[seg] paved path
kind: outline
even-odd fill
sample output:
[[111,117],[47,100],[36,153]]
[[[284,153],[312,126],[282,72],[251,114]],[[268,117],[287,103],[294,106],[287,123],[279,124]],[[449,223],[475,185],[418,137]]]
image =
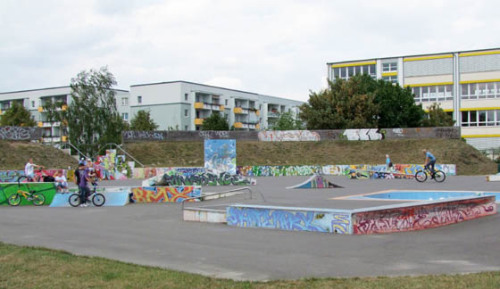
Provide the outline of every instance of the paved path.
[[[237,228],[219,224],[184,222],[179,204],[134,204],[123,207],[78,208],[20,207],[0,207],[0,241],[14,244],[45,247],[64,250],[80,255],[100,256],[132,263],[150,265],[218,277],[240,280],[259,280],[296,279],[308,277],[337,277],[458,273],[500,270],[500,214],[449,226],[416,232],[361,236]],[[333,182],[344,187],[340,189],[288,190],[284,188],[304,181],[308,177],[258,178],[258,186],[253,187],[253,191],[261,191],[267,199],[267,204],[276,205],[333,208],[355,208],[388,203],[379,201],[331,200],[335,197],[391,189],[452,190],[469,190],[500,191],[500,183],[486,182],[484,177],[461,177],[451,177],[443,184],[431,182],[420,184],[413,180],[350,180],[344,177],[331,177]],[[237,202],[262,202],[260,198],[249,199],[244,195],[197,204],[201,205]],[[226,190],[235,187],[206,187],[203,191],[217,191]],[[140,181],[118,182],[122,185],[139,185]],[[115,182],[102,182],[102,186],[118,184]]]

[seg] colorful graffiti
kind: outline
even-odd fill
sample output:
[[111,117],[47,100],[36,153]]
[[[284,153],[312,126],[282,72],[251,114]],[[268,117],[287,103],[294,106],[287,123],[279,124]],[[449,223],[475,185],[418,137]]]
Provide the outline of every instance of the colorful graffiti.
[[201,173],[188,175],[178,174],[169,175],[165,173],[162,178],[158,181],[157,181],[156,185],[200,185],[204,186],[231,185],[247,185],[251,184],[251,181],[242,177],[238,175],[231,175],[225,172],[217,174],[211,173]]
[[269,142],[278,141],[276,142],[285,141],[320,141],[320,135],[316,132],[305,130],[291,130],[287,131],[259,131],[258,136],[259,141],[271,141]]
[[[361,171],[366,172],[372,177],[380,178],[382,174],[373,175],[378,172],[386,172],[386,165],[328,165],[324,166],[314,165],[305,165],[303,166],[237,166],[237,172],[239,175],[246,176],[305,176],[320,172],[325,175],[340,175],[349,176],[354,171]],[[408,164],[394,164],[394,170],[390,172],[397,178],[409,177],[410,178],[414,176],[417,171],[423,169],[422,165]],[[443,171],[448,175],[456,175],[456,165],[452,164],[436,164],[436,169],[439,169]]]
[[236,175],[236,140],[216,139],[208,139],[204,141],[204,151],[205,169],[210,172],[219,173],[225,172],[231,175]]
[[131,189],[132,195],[132,201],[140,203],[154,203],[175,202],[179,203],[185,200],[193,197],[197,197],[201,196],[201,187],[191,186],[171,186],[169,187],[136,187]]
[[226,215],[228,225],[242,227],[254,227],[276,229],[294,231],[306,231],[323,232],[343,234],[348,234],[350,229],[350,216],[348,213],[326,212],[322,212],[295,210],[293,208],[281,209],[270,207],[250,207],[228,206]]
[[471,199],[441,202],[437,203],[417,205],[408,207],[391,208],[372,211],[354,213],[352,217],[353,229],[353,234],[363,234],[386,233],[420,230],[451,224],[494,214],[497,212],[497,209],[494,196]]
[[[27,192],[31,192],[33,191],[38,192],[44,195],[45,199],[44,205],[49,205],[52,201],[56,192],[56,188],[54,183],[16,183],[0,183],[0,205],[8,205],[7,199],[11,195],[17,193],[18,191]],[[23,197],[20,204],[22,206],[28,205],[32,205],[32,202],[27,200]]]

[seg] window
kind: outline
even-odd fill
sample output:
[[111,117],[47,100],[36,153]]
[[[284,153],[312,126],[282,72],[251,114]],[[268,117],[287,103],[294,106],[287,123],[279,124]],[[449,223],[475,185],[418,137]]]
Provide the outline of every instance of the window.
[[388,63],[383,63],[382,66],[382,71],[384,72],[388,72],[397,71],[397,62],[392,62]]
[[31,107],[34,108],[35,106],[35,101],[31,101]]
[[396,76],[384,76],[381,78],[385,81],[393,83],[397,83],[398,81],[398,77]]
[[225,102],[225,106],[228,106],[228,100],[226,98]]
[[189,114],[188,113],[188,109],[185,109],[184,111],[184,115],[186,118]]
[[185,93],[184,97],[185,95],[185,101],[188,101],[188,93]]
[[126,121],[128,121],[128,113],[122,113],[122,119]]
[[138,104],[141,104],[142,102],[142,96],[137,96],[137,100]]
[[128,98],[127,97],[123,97],[121,102],[122,104],[122,106],[127,106],[128,104]]

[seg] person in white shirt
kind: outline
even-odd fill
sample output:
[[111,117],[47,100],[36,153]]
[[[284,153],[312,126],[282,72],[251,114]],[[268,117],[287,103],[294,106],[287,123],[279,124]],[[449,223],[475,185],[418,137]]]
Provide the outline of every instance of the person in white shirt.
[[67,192],[68,186],[67,180],[65,176],[60,172],[56,172],[54,175],[54,178],[56,186],[58,192]]
[[29,182],[35,181],[34,169],[37,168],[41,168],[44,166],[37,165],[33,163],[33,159],[31,157],[27,163],[26,163],[24,172],[26,177]]

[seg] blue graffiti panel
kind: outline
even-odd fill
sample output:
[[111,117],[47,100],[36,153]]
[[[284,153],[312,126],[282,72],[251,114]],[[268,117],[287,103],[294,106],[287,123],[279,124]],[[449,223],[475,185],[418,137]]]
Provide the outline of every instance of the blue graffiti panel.
[[344,234],[350,234],[351,221],[350,214],[344,213],[329,212],[299,211],[268,208],[249,208],[245,207],[229,206],[227,209],[227,224],[231,226],[248,227],[254,227],[295,231],[307,231],[322,232]]
[[207,171],[215,172],[217,173],[226,172],[232,175],[236,175],[236,140],[219,139],[211,140],[205,140],[204,145],[205,167]]

